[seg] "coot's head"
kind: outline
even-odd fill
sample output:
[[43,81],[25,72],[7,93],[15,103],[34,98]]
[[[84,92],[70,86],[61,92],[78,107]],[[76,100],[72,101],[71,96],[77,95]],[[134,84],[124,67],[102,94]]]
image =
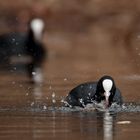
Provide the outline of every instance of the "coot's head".
[[113,100],[114,95],[115,95],[116,88],[115,83],[112,77],[110,76],[104,76],[98,81],[96,91],[96,98],[98,102],[102,102],[100,101],[105,100],[106,107],[109,107],[111,104]]
[[36,19],[31,20],[30,24],[30,28],[33,33],[36,40],[39,41],[41,40],[43,32],[45,25],[45,24],[43,20],[38,18],[34,18]]

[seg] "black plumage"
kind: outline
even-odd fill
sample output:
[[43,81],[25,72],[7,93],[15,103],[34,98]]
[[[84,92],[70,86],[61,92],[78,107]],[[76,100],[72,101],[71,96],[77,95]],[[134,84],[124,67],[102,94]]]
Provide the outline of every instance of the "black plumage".
[[67,105],[72,106],[78,106],[83,107],[87,104],[95,102],[99,103],[104,100],[105,100],[104,91],[105,93],[105,91],[102,84],[105,79],[108,79],[112,81],[113,83],[110,93],[111,93],[109,97],[109,105],[107,106],[111,106],[111,104],[115,102],[116,103],[120,105],[123,103],[123,102],[120,90],[116,87],[115,83],[112,77],[108,76],[103,76],[99,81],[95,82],[90,82],[81,84],[76,87],[70,91],[70,92],[66,98]]
[[[29,23],[27,28],[28,28],[26,33],[18,32],[16,32],[8,33],[0,35],[0,63],[5,69],[5,66],[13,72],[14,70],[14,72],[19,70],[24,71],[26,70],[29,77],[34,81],[35,72],[37,76],[38,72],[35,70],[39,69],[40,72],[43,64],[47,55],[47,49],[42,40],[43,40],[43,36],[45,25],[44,21],[42,19],[34,18]],[[33,28],[31,24],[33,21],[34,23],[34,26]],[[39,23],[36,23],[34,22],[38,22]],[[40,25],[38,24],[41,23]],[[38,38],[35,37],[37,36]],[[41,76],[41,71],[40,73]]]
[[45,46],[42,42],[42,40],[36,40],[34,33],[32,29],[32,27],[31,29],[29,25],[29,30],[27,35],[26,44],[25,43],[27,55],[31,56],[32,61],[27,65],[27,70],[30,77],[32,77],[32,73],[34,72],[36,68],[41,68],[46,56],[47,56],[47,50]]

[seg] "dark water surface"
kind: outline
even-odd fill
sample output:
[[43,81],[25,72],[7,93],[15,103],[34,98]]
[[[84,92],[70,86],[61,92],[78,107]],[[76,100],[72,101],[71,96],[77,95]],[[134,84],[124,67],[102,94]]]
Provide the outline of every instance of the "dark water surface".
[[[128,48],[125,46],[115,46],[111,43],[105,42],[107,40],[106,35],[102,36],[102,40],[99,40],[100,37],[96,37],[94,41],[88,35],[75,35],[74,37],[63,35],[54,34],[46,36],[46,40],[49,51],[49,55],[43,70],[44,70],[44,82],[41,84],[34,84],[30,83],[28,78],[24,72],[2,71],[0,73],[0,139],[15,140],[24,139],[28,140],[39,139],[43,140],[48,139],[75,140],[79,139],[84,140],[102,139],[107,140],[139,140],[140,136],[139,130],[140,128],[140,107],[139,103],[140,99],[140,70],[139,72],[140,64],[140,50],[137,46],[132,48]],[[78,84],[89,81],[93,81],[99,79],[103,74],[108,74],[115,78],[116,84],[120,89],[124,98],[124,102],[130,102],[122,109],[109,112],[108,111],[104,112],[92,110],[70,109],[61,107],[64,99],[70,90]]]

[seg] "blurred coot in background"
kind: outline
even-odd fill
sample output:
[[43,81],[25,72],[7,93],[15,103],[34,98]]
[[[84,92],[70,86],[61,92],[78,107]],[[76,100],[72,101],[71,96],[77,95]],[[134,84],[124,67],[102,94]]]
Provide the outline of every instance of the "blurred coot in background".
[[28,76],[30,77],[33,82],[41,82],[42,80],[41,68],[45,59],[45,57],[47,53],[47,51],[44,44],[42,43],[43,35],[45,27],[45,24],[43,20],[39,18],[34,18],[32,19],[31,19],[27,27],[27,31],[26,33],[18,32],[12,32],[0,35],[0,67],[14,72],[15,71],[27,72]]

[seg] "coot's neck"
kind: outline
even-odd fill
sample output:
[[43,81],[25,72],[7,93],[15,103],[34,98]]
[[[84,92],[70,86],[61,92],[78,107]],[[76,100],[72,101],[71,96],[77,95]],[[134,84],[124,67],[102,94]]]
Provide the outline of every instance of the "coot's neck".
[[30,29],[28,35],[29,40],[33,42],[40,43],[42,42],[42,36],[44,35],[41,34],[37,37],[35,33],[34,34],[33,30]]
[[[101,93],[97,90],[94,96],[94,100],[98,102],[99,103],[104,100],[105,100],[105,96],[101,96]],[[113,90],[115,91],[111,91],[111,95],[109,97],[109,105],[111,105],[113,101],[113,97],[114,99],[116,89]]]

